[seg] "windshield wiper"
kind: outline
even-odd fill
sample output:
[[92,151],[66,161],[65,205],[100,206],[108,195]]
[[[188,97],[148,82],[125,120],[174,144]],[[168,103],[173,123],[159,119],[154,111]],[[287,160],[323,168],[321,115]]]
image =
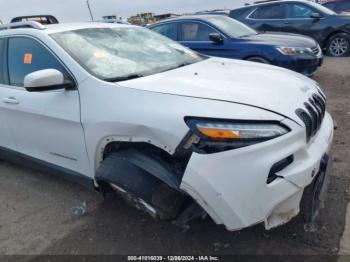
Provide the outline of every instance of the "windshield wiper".
[[104,79],[104,81],[111,82],[116,82],[129,80],[139,78],[145,76],[141,74],[130,74],[130,75],[118,77],[112,78],[108,78]]

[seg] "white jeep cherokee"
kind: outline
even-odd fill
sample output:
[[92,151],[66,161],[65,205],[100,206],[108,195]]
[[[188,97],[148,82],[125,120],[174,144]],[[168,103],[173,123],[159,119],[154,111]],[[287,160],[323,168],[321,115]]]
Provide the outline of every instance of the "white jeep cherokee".
[[162,36],[143,28],[131,26],[93,23],[43,26],[33,22],[6,25],[0,32],[0,134],[1,158],[33,165],[52,173],[63,174],[101,192],[116,191],[136,206],[161,219],[177,219],[178,226],[186,226],[192,218],[208,214],[216,223],[225,225],[228,230],[236,230],[264,222],[267,229],[286,223],[299,213],[302,196],[308,194],[306,213],[311,220],[315,217],[325,194],[330,167],[329,152],[333,136],[333,120],[326,110],[326,98],[316,82],[301,75],[281,68],[248,62],[202,56]]

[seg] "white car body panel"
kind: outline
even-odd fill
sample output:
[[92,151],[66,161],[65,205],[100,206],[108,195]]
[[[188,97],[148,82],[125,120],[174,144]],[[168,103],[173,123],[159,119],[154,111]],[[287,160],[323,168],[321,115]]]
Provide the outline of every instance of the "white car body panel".
[[[274,222],[275,226],[285,222],[283,218],[289,214],[288,220],[299,213],[300,192],[313,181],[312,170],[319,171],[321,157],[330,150],[330,143],[333,137],[333,123],[331,117],[327,114],[322,127],[314,141],[307,147],[300,141],[304,135],[302,129],[295,126],[291,121],[287,120],[287,124],[297,129],[282,137],[253,146],[215,154],[208,155],[194,154],[191,159],[180,187],[196,199],[218,224],[224,224],[228,230],[238,230],[269,219],[279,205],[295,195],[299,196],[289,203],[284,211],[280,211],[279,221]],[[267,176],[273,164],[292,154],[295,156],[295,161],[279,174],[285,179],[278,179],[270,184],[266,183]]]
[[301,120],[296,116],[295,111],[297,108],[301,107],[306,97],[310,97],[313,93],[317,92],[316,82],[300,74],[278,67],[238,60],[218,58],[211,58],[201,62],[185,67],[155,75],[124,82],[119,84],[130,87],[150,91],[178,95],[219,100],[251,105],[275,112],[290,118],[302,124]]
[[[124,87],[113,83],[106,83],[100,80],[90,78],[80,85],[80,90],[82,114],[82,122],[84,126],[88,151],[91,160],[95,159],[93,167],[95,172],[101,160],[101,151],[106,143],[113,141],[149,142],[173,155],[177,147],[189,131],[189,127],[185,124],[184,117],[191,115],[202,117],[236,119],[241,118],[255,120],[271,120],[282,121],[283,117],[273,113],[253,107],[226,102],[158,93]],[[104,88],[104,92],[100,92],[100,88]],[[100,85],[104,87],[95,88]],[[108,92],[108,96],[104,95]]]
[[[96,171],[102,160],[103,151],[106,145],[114,141],[141,142],[149,143],[173,155],[184,138],[190,131],[184,120],[186,116],[239,120],[265,120],[282,122],[290,128],[292,132],[275,139],[243,148],[212,154],[203,154],[193,153],[184,175],[181,188],[196,200],[218,224],[224,224],[228,230],[235,230],[263,222],[267,229],[286,223],[299,212],[299,204],[304,188],[312,182],[312,173],[319,170],[321,157],[330,150],[333,134],[333,123],[331,117],[327,114],[319,131],[308,144],[306,140],[305,125],[295,113],[296,108],[303,108],[303,103],[319,90],[316,82],[301,75],[281,68],[241,61],[216,58],[210,58],[202,62],[154,75],[117,83],[108,83],[98,79],[87,72],[50,38],[47,34],[90,27],[131,27],[128,25],[88,23],[76,25],[54,25],[45,30],[25,29],[17,29],[0,32],[0,37],[21,35],[38,39],[60,59],[74,77],[78,86],[77,90],[63,90],[48,92],[28,93],[25,89],[6,86],[0,86],[0,98],[15,97],[21,103],[0,105],[0,115],[1,147],[8,148],[79,173],[94,179]],[[281,177],[270,184],[266,183],[267,174],[273,164],[291,154],[295,155],[295,161],[280,173]]]
[[83,130],[80,120],[80,115],[79,96],[78,91],[68,91],[62,90],[46,92],[29,92],[22,88],[18,88],[0,85],[0,95],[3,97],[15,97],[19,104],[8,104],[4,108],[9,126],[9,129],[13,135],[16,143],[16,151],[21,153],[62,167],[83,174],[90,174]]

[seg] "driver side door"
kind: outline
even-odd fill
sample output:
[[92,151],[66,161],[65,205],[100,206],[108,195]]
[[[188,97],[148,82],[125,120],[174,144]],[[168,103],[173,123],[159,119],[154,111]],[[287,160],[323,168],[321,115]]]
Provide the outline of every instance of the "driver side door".
[[[322,22],[324,18],[322,16],[319,12],[308,5],[301,3],[285,3],[286,11],[286,17],[283,30],[285,32],[291,32],[300,34],[308,36],[318,40],[323,37],[321,36],[322,28]],[[318,13],[322,17],[318,18],[312,18],[312,14]]]
[[8,82],[4,89],[4,97],[10,99],[6,105],[7,115],[9,122],[9,126],[14,137],[16,145],[16,149],[22,156],[41,164],[81,174],[88,174],[88,159],[85,144],[83,128],[80,119],[80,102],[78,89],[72,90],[67,90],[63,89],[51,91],[37,92],[28,92],[23,85],[25,76],[36,71],[46,69],[55,69],[62,72],[67,81],[75,81],[73,76],[65,66],[51,50],[40,41],[34,38],[23,36],[7,38],[7,60]]
[[224,42],[220,44],[215,43],[210,39],[209,35],[212,33],[217,33],[223,35],[223,34],[208,24],[203,22],[193,21],[185,21],[180,23],[179,24],[179,31],[180,43],[185,46],[197,52],[211,56],[230,58],[234,57],[232,48],[225,37]]

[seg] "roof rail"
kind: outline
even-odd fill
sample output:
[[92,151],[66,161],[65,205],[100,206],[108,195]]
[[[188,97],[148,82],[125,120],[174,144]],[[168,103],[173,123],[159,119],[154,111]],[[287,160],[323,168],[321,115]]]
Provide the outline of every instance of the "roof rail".
[[42,30],[46,29],[46,27],[39,23],[35,21],[28,21],[26,22],[19,22],[11,23],[3,25],[0,25],[0,30],[16,29],[21,28],[30,28],[35,29]]
[[279,0],[258,0],[260,1],[255,1],[254,4],[259,4],[272,2],[281,1]]

